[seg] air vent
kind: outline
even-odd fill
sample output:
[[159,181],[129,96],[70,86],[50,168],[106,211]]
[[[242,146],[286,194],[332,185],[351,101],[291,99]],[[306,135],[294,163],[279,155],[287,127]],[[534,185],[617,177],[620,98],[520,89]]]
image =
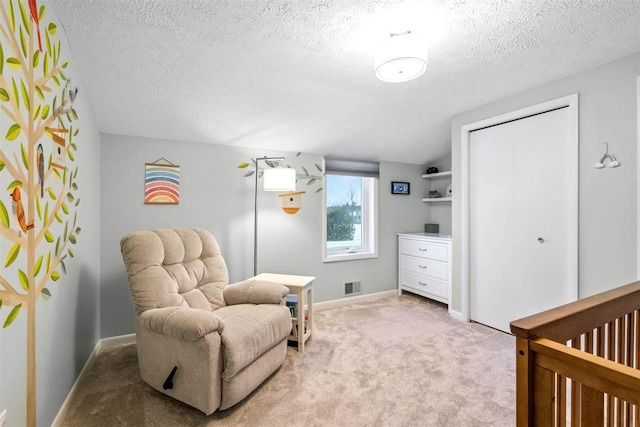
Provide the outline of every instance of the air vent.
[[346,282],[344,285],[344,295],[347,296],[358,294],[362,294],[362,286],[361,281],[354,281],[352,282]]

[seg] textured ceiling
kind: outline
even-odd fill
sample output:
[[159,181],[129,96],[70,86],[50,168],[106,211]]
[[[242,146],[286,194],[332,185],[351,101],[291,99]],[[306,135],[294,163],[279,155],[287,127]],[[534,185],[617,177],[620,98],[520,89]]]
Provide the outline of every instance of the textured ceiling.
[[[640,51],[640,0],[419,0],[109,0],[49,0],[65,28],[101,132],[311,153],[425,164],[450,152],[450,118],[455,114]],[[383,83],[374,77],[373,56],[375,45],[392,33],[409,30],[429,40],[429,70],[418,79],[402,84]]]

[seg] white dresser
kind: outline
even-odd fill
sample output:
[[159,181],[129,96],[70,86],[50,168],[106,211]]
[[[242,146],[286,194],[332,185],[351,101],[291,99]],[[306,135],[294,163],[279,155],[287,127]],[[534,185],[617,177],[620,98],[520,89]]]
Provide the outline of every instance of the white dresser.
[[399,261],[398,268],[398,292],[400,296],[404,290],[448,304],[450,300],[451,290],[451,261],[452,253],[451,236],[431,233],[399,233],[398,238]]

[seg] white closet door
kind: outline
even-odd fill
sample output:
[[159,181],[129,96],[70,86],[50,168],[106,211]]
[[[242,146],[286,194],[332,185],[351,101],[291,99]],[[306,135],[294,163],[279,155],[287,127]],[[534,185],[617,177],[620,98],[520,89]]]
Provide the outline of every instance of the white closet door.
[[567,165],[574,161],[569,138],[569,111],[565,108],[473,132],[470,141],[470,276],[471,289],[470,314],[472,320],[509,332],[509,323],[513,320],[573,301],[575,294],[575,284],[571,283],[573,263],[571,226],[577,218],[571,218],[572,180]]

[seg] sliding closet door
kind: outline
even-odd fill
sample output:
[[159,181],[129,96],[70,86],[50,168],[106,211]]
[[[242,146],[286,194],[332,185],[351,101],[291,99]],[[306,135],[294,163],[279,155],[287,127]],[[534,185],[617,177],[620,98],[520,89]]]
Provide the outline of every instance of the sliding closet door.
[[565,108],[472,132],[470,138],[470,315],[473,320],[508,332],[510,321],[572,301],[575,297],[575,285],[572,281],[576,246],[572,240],[572,228],[578,218],[572,218],[573,210],[572,168],[566,167],[576,160],[570,144],[569,119],[569,110]]

